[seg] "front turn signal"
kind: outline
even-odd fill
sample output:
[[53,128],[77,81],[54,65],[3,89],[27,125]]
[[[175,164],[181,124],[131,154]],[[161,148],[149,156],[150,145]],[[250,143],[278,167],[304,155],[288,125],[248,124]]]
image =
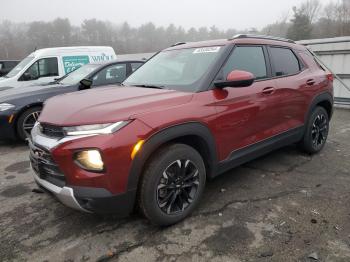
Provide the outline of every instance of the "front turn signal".
[[140,152],[140,150],[142,147],[145,141],[143,140],[138,141],[136,144],[135,144],[131,153],[131,159],[135,159],[134,158],[136,155],[139,150]]

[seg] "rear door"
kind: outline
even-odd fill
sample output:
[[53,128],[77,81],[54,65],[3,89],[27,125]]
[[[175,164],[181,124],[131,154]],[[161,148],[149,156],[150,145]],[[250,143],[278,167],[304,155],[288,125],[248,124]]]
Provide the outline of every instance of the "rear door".
[[220,146],[220,155],[221,159],[227,158],[230,153],[237,150],[261,141],[276,134],[279,131],[274,129],[275,123],[279,116],[279,111],[275,109],[274,105],[276,101],[275,92],[276,87],[275,80],[271,78],[271,70],[266,47],[261,45],[241,45],[236,46],[225,64],[218,75],[219,79],[225,77],[233,70],[243,70],[253,73],[256,79],[252,86],[240,88],[234,88],[214,89],[214,97],[217,110],[219,116],[216,120],[217,133]]
[[269,51],[272,68],[272,73],[277,85],[276,95],[278,93],[279,99],[275,105],[275,110],[280,110],[281,114],[278,120],[277,127],[281,132],[302,126],[304,123],[304,118],[307,107],[307,96],[305,92],[308,85],[313,85],[310,79],[311,70],[305,66],[301,59],[296,54],[293,50],[287,47],[275,46],[270,46]]

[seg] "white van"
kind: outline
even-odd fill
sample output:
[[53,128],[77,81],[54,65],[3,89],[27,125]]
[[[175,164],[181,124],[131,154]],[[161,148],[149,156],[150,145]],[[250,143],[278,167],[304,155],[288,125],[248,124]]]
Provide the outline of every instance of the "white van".
[[0,92],[2,87],[20,87],[51,82],[61,77],[85,64],[99,62],[114,60],[116,59],[116,55],[112,47],[98,46],[84,46],[80,47],[68,47],[48,48],[37,50],[25,58],[5,76],[0,79]]

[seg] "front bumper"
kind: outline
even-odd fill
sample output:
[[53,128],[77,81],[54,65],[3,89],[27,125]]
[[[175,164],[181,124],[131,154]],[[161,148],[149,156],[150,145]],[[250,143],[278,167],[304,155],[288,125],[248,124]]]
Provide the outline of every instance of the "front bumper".
[[69,187],[64,186],[63,188],[57,186],[45,180],[40,178],[37,174],[34,174],[34,178],[36,183],[41,187],[42,187],[55,195],[58,199],[61,202],[65,205],[74,209],[86,212],[90,212],[89,211],[85,209],[79,204],[74,195],[73,189]]
[[136,192],[137,191],[129,191],[125,194],[113,195],[104,189],[91,188],[85,187],[70,187],[66,186],[62,187],[59,187],[41,178],[34,172],[34,179],[37,184],[42,188],[48,191],[54,195],[60,202],[67,206],[76,210],[85,212],[89,213],[106,214],[116,214],[120,216],[126,216],[130,214],[133,210]]
[[[65,205],[81,211],[88,212],[106,214],[116,214],[120,216],[125,216],[131,213],[133,210],[136,197],[136,188],[132,188],[128,186],[128,176],[129,172],[131,147],[124,145],[134,144],[134,141],[130,142],[128,139],[134,140],[127,131],[118,133],[120,139],[115,139],[114,135],[92,136],[53,138],[42,134],[39,128],[35,126],[32,131],[31,141],[29,141],[31,166],[34,171],[34,178],[38,185],[49,191],[59,199]],[[82,169],[74,163],[73,157],[75,152],[85,148],[99,148],[104,154],[104,162],[106,163],[107,169],[105,173],[92,173]],[[124,135],[130,137],[124,139]]]
[[14,112],[10,111],[6,111],[4,112],[0,112],[0,140],[12,139],[16,139],[16,133],[15,128],[13,124],[13,122],[9,124],[9,120],[12,114],[14,114]]

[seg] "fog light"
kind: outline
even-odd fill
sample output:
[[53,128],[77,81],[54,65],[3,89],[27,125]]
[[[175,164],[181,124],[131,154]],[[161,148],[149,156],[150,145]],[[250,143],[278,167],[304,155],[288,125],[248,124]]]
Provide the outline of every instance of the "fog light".
[[86,151],[81,151],[76,154],[75,157],[76,162],[84,169],[91,171],[103,171],[104,167],[104,165],[100,152],[97,150],[84,150]]

